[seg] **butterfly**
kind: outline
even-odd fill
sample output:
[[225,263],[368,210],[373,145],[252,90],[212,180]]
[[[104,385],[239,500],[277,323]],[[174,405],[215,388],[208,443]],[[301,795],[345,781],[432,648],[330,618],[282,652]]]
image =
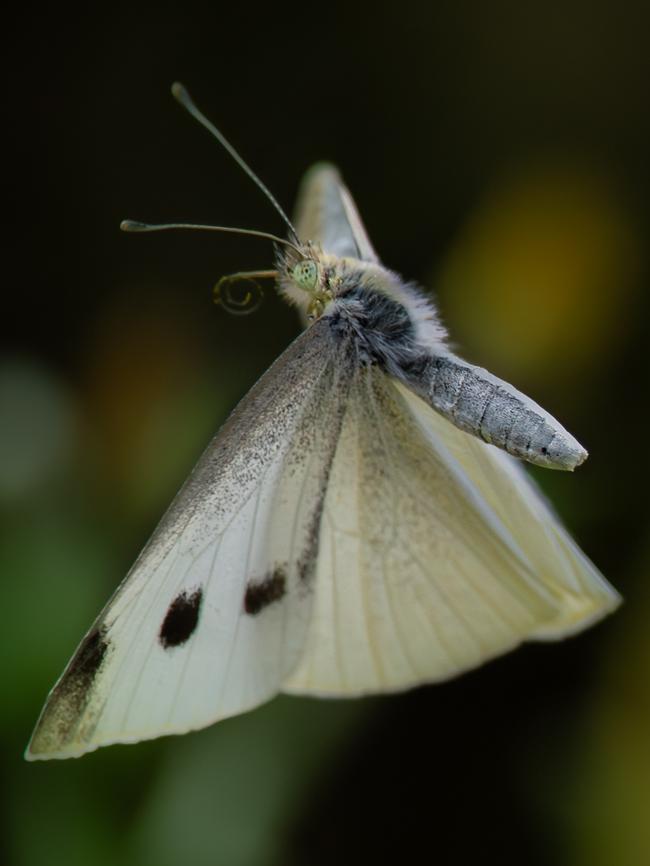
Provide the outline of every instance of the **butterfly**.
[[[130,571],[86,636],[49,696],[25,755],[29,760],[78,756],[102,746],[188,732],[256,707],[279,693],[340,697],[397,691],[454,677],[529,640],[556,640],[582,630],[618,606],[619,596],[574,543],[520,465],[520,461],[571,471],[587,457],[586,451],[552,416],[509,384],[452,353],[433,301],[380,263],[351,196],[334,167],[319,163],[304,178],[294,224],[217,129],[202,115],[179,84],[173,95],[217,137],[263,190],[288,224],[290,240],[247,230],[275,241],[277,262],[272,274],[281,295],[299,310],[307,326],[239,404],[208,447]],[[164,227],[128,222],[127,230],[155,230]]]

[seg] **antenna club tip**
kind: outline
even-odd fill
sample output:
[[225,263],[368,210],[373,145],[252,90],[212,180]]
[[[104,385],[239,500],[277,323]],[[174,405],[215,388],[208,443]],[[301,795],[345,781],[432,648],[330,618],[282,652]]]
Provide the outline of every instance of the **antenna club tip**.
[[143,224],[139,222],[132,220],[126,219],[121,221],[119,227],[121,231],[128,232],[132,232],[142,230]]
[[181,103],[188,100],[189,96],[187,89],[179,82],[177,81],[172,84],[171,88],[171,92],[174,98]]

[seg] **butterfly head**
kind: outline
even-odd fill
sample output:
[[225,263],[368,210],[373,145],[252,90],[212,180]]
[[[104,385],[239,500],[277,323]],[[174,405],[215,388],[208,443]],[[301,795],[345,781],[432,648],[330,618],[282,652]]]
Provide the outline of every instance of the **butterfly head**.
[[302,309],[310,319],[320,318],[327,306],[334,298],[331,264],[326,260],[332,257],[324,255],[316,245],[309,242],[300,245],[297,250],[289,249],[282,252],[278,267],[278,281],[280,293],[291,303]]

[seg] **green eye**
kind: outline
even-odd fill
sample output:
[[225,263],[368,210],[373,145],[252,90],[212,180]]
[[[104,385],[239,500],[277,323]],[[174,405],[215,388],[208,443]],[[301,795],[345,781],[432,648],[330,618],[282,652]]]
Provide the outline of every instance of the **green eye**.
[[318,280],[318,266],[313,260],[303,260],[295,266],[292,273],[292,277],[296,284],[306,291],[313,291],[316,287]]

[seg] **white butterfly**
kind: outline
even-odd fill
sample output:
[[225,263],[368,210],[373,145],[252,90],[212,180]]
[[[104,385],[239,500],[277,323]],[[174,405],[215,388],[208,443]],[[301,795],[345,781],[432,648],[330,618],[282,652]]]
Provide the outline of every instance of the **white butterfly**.
[[[451,354],[432,302],[378,262],[351,197],[333,167],[319,164],[305,177],[293,236],[277,259],[277,287],[311,322],[242,401],[205,452],[129,574],[92,627],[48,698],[26,754],[28,759],[73,757],[106,745],[188,732],[257,706],[279,692],[328,696],[349,696],[400,690],[453,677],[528,640],[559,639],[586,627],[616,607],[620,598],[576,546],[512,455],[549,467],[573,469],[587,453],[550,415],[506,383]],[[233,152],[177,85],[174,95]]]

